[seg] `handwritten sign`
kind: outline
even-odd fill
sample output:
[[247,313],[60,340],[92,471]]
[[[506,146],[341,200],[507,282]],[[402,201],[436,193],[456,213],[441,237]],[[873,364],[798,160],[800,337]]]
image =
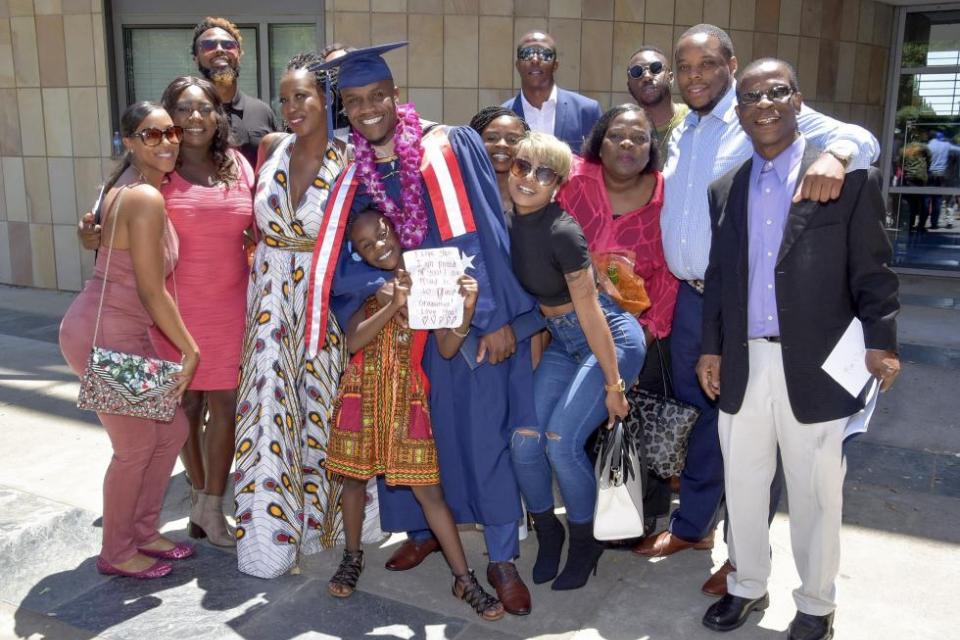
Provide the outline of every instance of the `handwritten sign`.
[[412,250],[404,253],[404,264],[411,277],[412,283],[410,294],[407,301],[409,327],[415,329],[457,328],[463,322],[463,298],[459,292],[458,278],[464,273],[464,263],[458,249],[453,247]]

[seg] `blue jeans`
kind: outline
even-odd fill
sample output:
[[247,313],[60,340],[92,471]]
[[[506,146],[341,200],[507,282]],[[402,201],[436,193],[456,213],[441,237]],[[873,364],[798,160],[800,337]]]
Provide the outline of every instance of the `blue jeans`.
[[[595,473],[584,448],[586,440],[607,416],[604,374],[587,341],[575,311],[545,320],[552,339],[534,374],[534,398],[539,426],[515,429],[511,439],[511,455],[517,480],[529,511],[539,513],[553,508],[552,472],[555,472],[567,513],[568,522],[585,523],[593,520],[596,495]],[[605,296],[600,296],[600,303],[615,344],[620,375],[629,389],[638,376],[645,358],[645,338],[637,320]]]

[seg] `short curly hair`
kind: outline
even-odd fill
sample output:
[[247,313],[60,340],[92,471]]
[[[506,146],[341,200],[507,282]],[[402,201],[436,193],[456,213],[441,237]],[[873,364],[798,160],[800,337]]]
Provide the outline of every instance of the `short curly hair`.
[[232,22],[226,18],[214,16],[208,16],[194,27],[194,32],[191,47],[191,55],[197,56],[197,42],[203,33],[213,28],[221,28],[237,41],[241,51],[243,46],[242,36],[238,27]]
[[653,123],[643,108],[633,103],[625,103],[611,108],[604,113],[595,124],[582,146],[581,153],[582,157],[588,161],[601,164],[600,152],[603,141],[611,124],[615,118],[626,112],[636,112],[645,125],[651,138],[649,157],[646,167],[642,170],[641,174],[650,173],[658,169],[659,163],[659,156],[658,145],[654,142],[655,130]]

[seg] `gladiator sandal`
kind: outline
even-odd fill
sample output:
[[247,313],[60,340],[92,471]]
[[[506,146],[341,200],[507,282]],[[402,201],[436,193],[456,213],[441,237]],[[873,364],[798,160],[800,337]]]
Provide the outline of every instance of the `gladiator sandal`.
[[455,576],[455,581],[452,588],[453,595],[458,599],[466,601],[483,620],[490,621],[500,620],[505,614],[504,608],[499,600],[486,592],[476,579],[473,570],[469,570],[467,574],[460,576]]
[[363,550],[353,551],[345,550],[341,561],[336,572],[330,580],[328,584],[328,591],[333,597],[344,598],[349,597],[355,590],[361,573],[364,567]]

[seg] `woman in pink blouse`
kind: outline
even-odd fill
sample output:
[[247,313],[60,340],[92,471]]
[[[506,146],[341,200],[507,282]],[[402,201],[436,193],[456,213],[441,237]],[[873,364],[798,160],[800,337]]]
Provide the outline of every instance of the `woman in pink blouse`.
[[660,214],[663,202],[663,176],[657,169],[657,148],[652,143],[652,124],[640,107],[632,104],[624,104],[608,110],[595,125],[582,150],[583,159],[576,162],[570,178],[556,197],[564,209],[581,224],[591,252],[629,251],[635,254],[635,273],[643,278],[651,307],[639,316],[649,347],[657,340],[669,336],[674,306],[679,284],[667,267],[661,243]]
[[[582,147],[582,159],[577,159],[569,179],[558,192],[557,201],[582,227],[591,252],[631,252],[635,258],[634,272],[642,278],[652,306],[638,316],[646,338],[648,355],[636,386],[662,394],[663,388],[661,362],[669,370],[669,336],[679,282],[669,271],[662,248],[660,218],[664,192],[663,178],[660,172],[652,122],[641,108],[633,103],[610,108],[598,121]],[[648,525],[655,524],[655,517],[668,513],[670,502],[670,486],[651,475],[645,503]]]

